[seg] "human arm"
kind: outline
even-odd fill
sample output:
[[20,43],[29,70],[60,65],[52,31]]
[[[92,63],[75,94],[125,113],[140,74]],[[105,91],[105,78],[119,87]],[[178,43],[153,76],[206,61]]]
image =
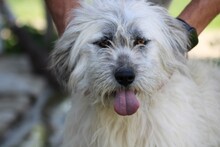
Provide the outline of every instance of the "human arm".
[[198,35],[202,32],[205,28],[220,12],[220,0],[192,0],[182,12],[179,16],[179,18],[183,19],[185,21],[190,25],[195,28],[196,28]]
[[79,6],[78,0],[45,0],[46,5],[53,19],[58,32],[59,36],[62,35],[68,22],[68,14],[70,11],[70,10],[75,8]]

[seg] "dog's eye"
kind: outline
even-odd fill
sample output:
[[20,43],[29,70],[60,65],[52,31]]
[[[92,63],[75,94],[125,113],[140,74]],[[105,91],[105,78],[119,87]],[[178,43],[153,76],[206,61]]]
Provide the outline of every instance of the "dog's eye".
[[135,46],[140,45],[145,45],[151,40],[147,40],[144,38],[136,38],[136,40],[135,40],[133,45]]
[[102,48],[109,48],[107,47],[111,46],[111,41],[108,39],[104,39],[99,41],[98,41],[93,44],[100,46],[98,47]]

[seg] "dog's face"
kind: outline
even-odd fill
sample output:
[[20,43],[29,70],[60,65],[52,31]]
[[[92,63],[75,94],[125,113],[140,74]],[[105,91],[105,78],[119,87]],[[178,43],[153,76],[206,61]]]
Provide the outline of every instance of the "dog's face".
[[151,4],[142,0],[125,0],[121,1],[115,0],[104,1],[94,0],[91,2],[83,2],[80,9],[74,12],[74,19],[70,22],[63,35],[58,41],[52,57],[53,65],[59,79],[65,83],[72,92],[80,93],[88,98],[88,103],[99,105],[108,105],[113,106],[116,112],[121,115],[130,115],[135,113],[141,103],[145,103],[149,101],[151,95],[160,89],[170,77],[174,71],[180,71],[183,67],[184,58],[182,53],[186,51],[187,41],[186,34],[179,23],[175,19],[171,18],[163,8]]

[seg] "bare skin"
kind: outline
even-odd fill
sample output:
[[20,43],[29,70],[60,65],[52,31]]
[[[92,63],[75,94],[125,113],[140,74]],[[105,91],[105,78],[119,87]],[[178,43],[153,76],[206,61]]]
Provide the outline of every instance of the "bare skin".
[[220,0],[192,0],[182,12],[178,17],[182,19],[192,26],[196,28],[198,34],[200,34],[206,27],[220,12]]
[[69,16],[68,15],[72,9],[79,7],[79,5],[78,0],[45,0],[47,6],[49,10],[54,22],[57,29],[58,33],[59,36],[63,34],[64,31],[66,26],[68,23]]
[[[187,23],[196,28],[198,34],[200,34],[205,28],[220,12],[220,0],[191,0],[191,1],[178,17],[186,21]],[[68,22],[68,15],[71,9],[73,9],[79,7],[79,5],[78,0],[45,0],[47,6],[51,14],[57,29],[59,35],[62,35],[66,26]]]

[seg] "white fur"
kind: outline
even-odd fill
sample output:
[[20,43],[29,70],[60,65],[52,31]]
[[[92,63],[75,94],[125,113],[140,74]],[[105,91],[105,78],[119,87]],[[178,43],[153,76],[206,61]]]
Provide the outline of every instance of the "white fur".
[[[179,22],[173,18],[169,16],[164,8],[157,6],[143,0],[94,0],[81,3],[81,7],[74,12],[74,19],[70,22],[63,35],[58,41],[55,50],[52,55],[53,66],[58,76],[72,93],[72,107],[67,117],[64,136],[64,147],[220,147],[220,71],[218,67],[199,61],[188,61],[182,53],[186,51],[188,41],[186,33]],[[122,88],[114,78],[113,71],[119,66],[118,63],[122,56],[126,56],[122,63],[133,67],[137,74],[135,80],[129,88],[137,91],[137,96],[141,104],[137,112],[130,116],[120,116],[114,112],[113,106],[112,102],[114,98],[113,93],[118,89]],[[112,47],[102,49],[93,43],[101,38],[107,32],[113,32],[113,36]],[[136,30],[144,37],[151,40],[147,45],[141,48],[132,46],[133,39],[133,35],[137,35]]]

